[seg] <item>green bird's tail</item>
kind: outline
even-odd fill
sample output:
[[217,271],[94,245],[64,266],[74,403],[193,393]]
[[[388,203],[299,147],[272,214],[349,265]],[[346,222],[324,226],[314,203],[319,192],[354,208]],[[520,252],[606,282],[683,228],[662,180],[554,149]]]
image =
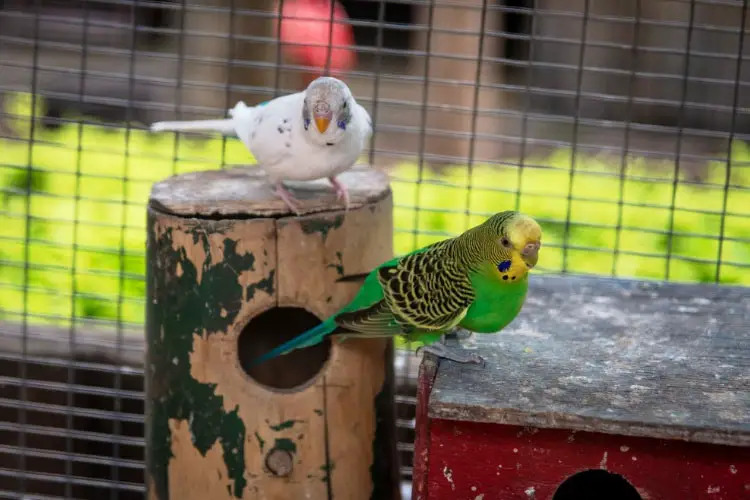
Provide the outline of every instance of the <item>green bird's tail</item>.
[[250,363],[250,366],[255,366],[273,358],[286,353],[295,349],[311,346],[319,343],[328,335],[334,332],[338,327],[333,318],[330,318],[320,324],[306,331],[294,338],[280,345],[268,352],[260,356]]

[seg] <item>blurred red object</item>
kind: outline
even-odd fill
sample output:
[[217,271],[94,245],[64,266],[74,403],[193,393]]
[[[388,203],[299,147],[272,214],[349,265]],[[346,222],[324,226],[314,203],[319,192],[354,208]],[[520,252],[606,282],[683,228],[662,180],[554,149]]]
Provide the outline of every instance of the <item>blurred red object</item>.
[[355,43],[352,26],[347,23],[348,17],[342,5],[334,0],[332,9],[330,0],[282,0],[281,6],[280,38],[283,44],[283,50],[289,59],[296,64],[310,66],[314,68],[306,77],[305,85],[319,76],[327,74],[333,76],[353,68],[356,63],[356,52],[352,49]]

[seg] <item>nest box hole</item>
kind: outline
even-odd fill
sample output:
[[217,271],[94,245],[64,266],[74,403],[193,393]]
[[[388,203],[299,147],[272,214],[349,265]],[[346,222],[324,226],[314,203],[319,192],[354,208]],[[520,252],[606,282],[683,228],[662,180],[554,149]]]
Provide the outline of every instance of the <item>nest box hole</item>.
[[314,379],[322,369],[330,355],[331,343],[329,338],[316,345],[295,350],[255,366],[249,366],[254,359],[320,323],[317,317],[303,308],[291,307],[277,307],[266,311],[253,318],[243,329],[238,338],[238,355],[240,364],[247,375],[257,382],[272,389],[287,390],[301,388]]
[[552,500],[600,500],[604,498],[608,500],[643,500],[635,487],[630,484],[623,476],[600,469],[592,469],[577,473],[567,478],[557,489]]

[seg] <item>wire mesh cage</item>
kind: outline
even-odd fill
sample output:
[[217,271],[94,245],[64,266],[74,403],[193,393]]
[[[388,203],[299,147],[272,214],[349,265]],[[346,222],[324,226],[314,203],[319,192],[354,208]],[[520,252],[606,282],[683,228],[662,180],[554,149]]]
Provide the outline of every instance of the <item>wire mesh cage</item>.
[[[151,184],[175,173],[253,163],[241,143],[233,138],[187,134],[150,134],[147,125],[161,119],[221,118],[239,99],[253,105],[302,88],[316,75],[327,72],[344,79],[372,117],[375,131],[365,160],[391,174],[394,197],[395,253],[400,254],[460,232],[502,209],[518,209],[537,217],[546,233],[539,270],[548,273],[580,273],[697,282],[750,284],[750,170],[747,48],[747,2],[735,0],[508,0],[496,3],[483,0],[344,0],[336,4],[325,0],[0,0],[0,332],[2,367],[0,378],[0,498],[134,498],[143,493],[143,433],[144,209]],[[397,359],[399,447],[404,480],[410,477],[417,359],[409,349],[402,349]]]

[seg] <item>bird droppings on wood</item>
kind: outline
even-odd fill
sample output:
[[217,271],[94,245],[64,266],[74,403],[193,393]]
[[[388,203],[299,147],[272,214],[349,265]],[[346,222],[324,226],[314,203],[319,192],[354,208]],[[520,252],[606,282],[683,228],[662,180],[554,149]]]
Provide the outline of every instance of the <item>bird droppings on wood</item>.
[[599,467],[606,470],[607,466],[607,461],[608,453],[609,452],[605,451],[601,460],[599,464]]
[[455,484],[453,480],[453,475],[452,471],[448,466],[444,466],[443,469],[443,475],[450,485],[452,490],[455,490]]

